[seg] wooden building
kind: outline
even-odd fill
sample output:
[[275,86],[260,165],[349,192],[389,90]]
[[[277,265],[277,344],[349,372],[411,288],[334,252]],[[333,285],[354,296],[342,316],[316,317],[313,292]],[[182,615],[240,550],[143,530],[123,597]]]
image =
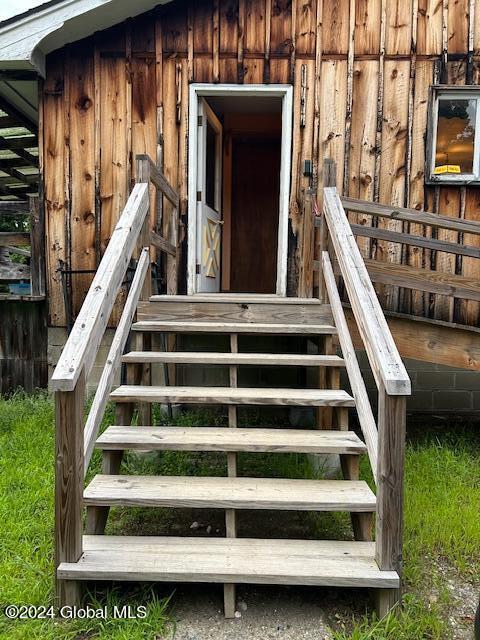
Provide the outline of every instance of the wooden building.
[[[65,326],[77,313],[93,275],[110,236],[135,178],[135,155],[144,153],[161,162],[165,175],[180,195],[178,291],[192,293],[194,289],[312,295],[313,217],[305,193],[322,185],[320,175],[324,158],[335,160],[337,189],[346,196],[432,212],[457,219],[476,220],[480,217],[480,187],[441,179],[430,185],[425,172],[427,127],[432,123],[431,86],[475,87],[479,72],[480,17],[474,3],[464,0],[443,5],[437,3],[390,0],[324,2],[317,0],[306,1],[234,0],[220,3],[213,1],[175,1],[47,53],[40,91],[41,160],[47,225],[47,251],[50,326]],[[211,108],[209,124],[218,123],[223,140],[216,186],[209,184],[221,206],[223,231],[211,215],[209,230],[219,277],[196,286],[193,272],[200,261],[195,248],[196,203],[195,148],[199,140],[194,119],[203,100]],[[459,275],[476,280],[479,260],[364,237],[360,242],[365,255],[378,260]],[[479,304],[475,301],[384,286],[381,295],[386,309],[478,326]],[[379,228],[418,233],[420,227],[380,218]],[[466,241],[453,231],[440,231],[439,238],[460,243]],[[352,216],[363,225],[373,224],[370,215]],[[66,272],[67,295],[63,294],[62,269]],[[43,40],[34,51],[42,52]]]
[[[386,0],[163,0],[139,0],[133,9],[126,0],[56,0],[0,26],[0,66],[9,70],[32,68],[39,73],[40,198],[45,212],[49,326],[71,329],[51,382],[57,405],[56,562],[59,599],[67,603],[78,602],[82,579],[224,582],[226,615],[235,615],[235,582],[370,587],[378,591],[381,614],[398,600],[402,566],[402,491],[406,404],[412,386],[391,333],[397,338],[402,355],[477,371],[480,367],[479,321],[480,155],[480,13],[474,1]],[[113,538],[103,535],[110,505],[225,508],[225,540],[184,538]],[[352,541],[276,541],[237,539],[237,513],[243,509],[346,511],[352,515]],[[226,478],[121,477],[122,452],[129,449],[223,451],[226,455]],[[237,478],[237,452],[273,451],[341,455],[343,481]],[[153,403],[214,404],[228,407],[228,427],[184,430],[152,426]],[[237,429],[240,405],[301,406],[315,408],[317,430]],[[302,367],[295,389],[239,385],[240,367]],[[176,385],[176,366],[224,365],[226,387]],[[107,326],[116,329],[89,415],[84,424],[85,386]],[[366,351],[379,400],[375,418],[353,344]],[[209,351],[176,349],[175,335],[203,334]],[[94,446],[103,451],[104,467],[84,491],[84,477]],[[359,477],[359,454],[367,453],[377,485],[376,497]],[[244,336],[283,336],[271,353],[259,353],[263,343],[247,346]],[[97,438],[108,398],[117,403],[117,423]],[[348,429],[349,407],[356,412],[363,439]],[[305,352],[280,354],[293,334]],[[163,385],[152,384],[151,367],[163,365]],[[127,383],[111,390],[123,362]],[[225,339],[223,352],[216,353],[212,333]],[[352,392],[341,390],[341,369]],[[86,533],[83,537],[83,507],[87,508]]]

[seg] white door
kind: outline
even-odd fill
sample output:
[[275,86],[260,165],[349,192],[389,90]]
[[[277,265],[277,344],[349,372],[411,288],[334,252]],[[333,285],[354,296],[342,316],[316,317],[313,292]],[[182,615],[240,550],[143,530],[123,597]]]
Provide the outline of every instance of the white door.
[[197,285],[196,289],[198,293],[219,292],[221,281],[220,265],[222,228],[221,201],[222,166],[222,126],[217,117],[204,99],[200,97],[198,105],[197,170]]

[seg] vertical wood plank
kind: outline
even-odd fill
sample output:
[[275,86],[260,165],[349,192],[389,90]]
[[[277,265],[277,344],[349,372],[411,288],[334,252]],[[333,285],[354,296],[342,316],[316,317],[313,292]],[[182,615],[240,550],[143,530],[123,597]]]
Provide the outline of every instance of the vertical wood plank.
[[[413,107],[412,139],[410,172],[408,177],[409,183],[408,206],[414,209],[423,210],[425,203],[424,173],[425,159],[425,134],[427,126],[428,110],[429,87],[433,82],[433,62],[429,60],[416,61]],[[409,247],[407,254],[408,264],[417,268],[429,268],[430,260],[430,251],[417,247]],[[428,294],[417,291],[411,291],[409,307],[405,310],[416,315],[423,315],[427,313],[428,305]],[[431,228],[423,225],[410,224],[409,233],[416,235],[431,235]]]
[[295,33],[295,48],[297,57],[309,56],[311,57],[315,56],[316,30],[316,4],[315,0],[306,0],[297,2],[296,6]]
[[[82,554],[83,512],[83,463],[85,376],[82,371],[74,390],[70,392],[59,392],[55,393],[56,421],[56,460],[55,483],[55,567],[64,562],[77,562]],[[57,580],[57,599],[59,605],[80,605],[80,586],[78,582],[72,581]]]
[[[355,61],[353,76],[353,92],[352,121],[349,150],[350,156],[350,163],[348,192],[351,197],[367,200],[373,200],[374,188],[377,104],[378,72],[378,62],[374,60]],[[364,214],[355,214],[349,213],[349,219],[353,222],[368,226],[372,226],[372,217]],[[370,257],[370,240],[366,238],[357,238],[357,242],[364,257]]]
[[[458,322],[469,325],[478,326],[480,321],[480,303],[469,300],[460,301]],[[466,193],[465,214],[465,219],[469,220],[480,221],[480,189],[478,188],[469,188]],[[480,260],[473,258],[464,257],[462,265],[462,275],[480,280]],[[476,236],[469,234],[465,234],[463,241],[466,245],[480,247],[480,236]]]
[[389,0],[386,4],[386,33],[385,46],[387,55],[407,55],[411,53],[412,23],[412,0]]
[[[71,269],[75,271],[82,270],[94,270],[96,266],[95,245],[96,247],[95,200],[95,117],[94,56],[93,41],[89,40],[71,48],[69,66],[69,90],[70,138],[71,207],[70,214],[71,242]],[[72,274],[72,299],[74,315],[78,313],[93,278],[93,274]]]
[[[379,198],[382,203],[403,206],[405,194],[406,151],[408,113],[408,95],[410,62],[401,60],[386,60],[384,64],[384,80],[383,121],[381,143],[382,161],[381,159]],[[376,260],[400,263],[402,257],[400,244],[390,243],[379,241],[376,248]],[[399,294],[398,287],[378,288],[382,292],[383,303],[388,310],[397,310]],[[383,219],[378,219],[378,228],[386,228],[402,232],[402,222]]]
[[406,399],[402,396],[388,396],[383,388],[379,388],[378,424],[378,441],[379,445],[378,454],[376,540],[376,560],[381,570],[395,570],[401,575],[402,571],[403,497],[404,457],[405,449]]
[[239,29],[239,0],[228,0],[220,3],[220,38],[219,42],[220,58],[220,82],[225,83],[237,83],[237,57],[240,38]]
[[[100,141],[101,153],[100,176],[100,193],[102,222],[100,243],[102,255],[107,246],[120,214],[124,207],[128,196],[127,149],[127,124],[126,120],[127,112],[126,61],[124,56],[109,55],[103,38],[100,54]],[[125,35],[121,34],[110,41],[110,50],[125,51]]]
[[66,244],[65,221],[67,206],[65,199],[65,157],[67,150],[65,143],[66,132],[64,115],[66,108],[64,97],[64,55],[60,52],[48,55],[47,69],[43,95],[43,120],[40,124],[43,128],[44,151],[43,155],[46,237],[46,255],[49,319],[50,326],[66,326],[66,318],[64,305],[61,273],[57,270],[66,259]]
[[[224,598],[225,616],[228,618],[233,618],[235,613],[236,589],[234,584],[224,584]],[[225,510],[226,522],[226,538],[237,538],[237,523],[236,512],[233,508]],[[227,457],[228,477],[237,477],[237,453],[227,453]],[[238,424],[237,406],[233,405],[228,407],[228,420],[230,428],[237,428]],[[238,368],[236,364],[229,367],[229,380],[231,389],[238,387]],[[232,353],[238,353],[238,334],[231,334],[230,339],[230,349]]]
[[349,33],[349,0],[338,0],[333,3],[324,0],[322,33],[323,35],[323,54],[344,54],[348,51]]
[[381,0],[357,0],[356,4],[355,27],[355,52],[357,55],[368,54],[378,54],[380,50],[380,31],[381,9]]
[[417,53],[421,55],[440,55],[442,52],[442,3],[437,0],[418,0],[417,42]]
[[336,164],[336,180],[337,188],[340,193],[343,182],[343,174],[346,108],[347,76],[347,62],[343,60],[330,60],[322,62],[321,75],[320,118],[320,153],[322,158],[333,160]]
[[448,5],[448,54],[462,54],[466,55],[468,51],[468,37],[469,15],[469,4],[468,0],[449,0]]

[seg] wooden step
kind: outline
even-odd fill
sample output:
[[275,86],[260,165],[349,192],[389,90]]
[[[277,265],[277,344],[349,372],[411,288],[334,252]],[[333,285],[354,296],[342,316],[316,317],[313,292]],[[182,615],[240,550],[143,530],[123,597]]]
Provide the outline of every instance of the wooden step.
[[143,320],[133,324],[132,329],[136,331],[149,332],[178,333],[189,333],[230,334],[234,333],[270,335],[314,335],[337,334],[336,328],[329,324],[303,324],[279,323],[235,322],[173,321],[151,320]]
[[286,304],[295,305],[322,305],[321,301],[317,298],[291,297],[285,297],[274,294],[245,294],[214,293],[210,294],[178,295],[154,295],[150,297],[150,301],[154,302],[171,303],[216,303],[247,304],[273,304],[282,305]]
[[151,320],[186,322],[196,322],[200,321],[217,322],[300,324],[325,324],[332,325],[333,321],[330,305],[320,303],[318,300],[306,299],[270,297],[235,296],[211,297],[203,296],[155,296],[147,301],[139,302],[137,317],[138,321]]
[[157,352],[147,351],[145,352],[131,352],[123,356],[122,361],[126,363],[166,363],[212,365],[241,365],[274,366],[341,367],[345,366],[344,359],[334,355],[279,354],[263,353],[232,353],[186,352]]
[[126,402],[130,403],[138,401],[156,403],[188,403],[192,404],[263,405],[312,406],[327,406],[350,407],[356,406],[353,397],[342,390],[291,389],[277,388],[241,388],[219,387],[191,387],[123,385],[113,391],[110,395],[111,400],[118,402]]
[[283,540],[165,537],[127,537],[103,536],[83,536],[83,554],[77,563],[61,563],[56,573],[59,579],[87,580],[194,582],[307,585],[366,588],[399,588],[399,575],[393,571],[380,571],[374,559],[375,553],[374,542],[350,542],[306,540]]
[[105,450],[126,450],[130,449],[151,450],[200,451],[211,451],[232,452],[236,451],[253,452],[284,452],[358,455],[366,451],[366,446],[353,431],[345,431],[251,428],[205,427],[171,427],[111,426],[97,439],[96,447]]
[[96,475],[84,491],[84,503],[88,506],[109,506],[197,508],[258,509],[320,511],[375,512],[376,497],[364,481],[284,479],[272,478],[226,477]]

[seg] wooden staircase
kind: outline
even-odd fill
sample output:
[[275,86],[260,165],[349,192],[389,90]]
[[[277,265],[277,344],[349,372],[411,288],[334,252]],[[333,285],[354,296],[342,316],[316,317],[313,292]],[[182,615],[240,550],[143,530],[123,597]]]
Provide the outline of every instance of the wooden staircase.
[[[281,298],[276,296],[149,296],[147,291],[149,260],[145,241],[145,212],[132,222],[143,247],[129,295],[84,431],[83,413],[84,385],[115,297],[108,283],[122,281],[115,271],[115,255],[129,258],[133,247],[122,220],[111,241],[103,260],[111,270],[96,276],[76,324],[52,380],[57,399],[57,464],[56,527],[58,595],[62,602],[77,602],[82,580],[213,582],[225,584],[225,616],[232,617],[235,611],[235,584],[242,583],[368,587],[376,590],[381,615],[398,599],[401,565],[401,507],[405,397],[409,383],[389,334],[383,336],[384,329],[360,264],[355,271],[363,286],[344,277],[354,310],[365,315],[359,325],[379,386],[378,433],[355,355],[327,252],[321,256],[328,304],[316,299]],[[111,506],[224,509],[226,520],[226,538],[104,536],[104,531]],[[349,541],[266,539],[237,537],[237,514],[243,510],[350,512],[355,539]],[[273,452],[340,455],[343,480],[254,478],[237,476],[237,453]],[[121,459],[125,450],[225,452],[228,470],[226,477],[193,477],[122,475]],[[152,404],[219,405],[228,407],[228,426],[177,427],[152,425]],[[314,407],[319,429],[280,427],[238,427],[238,406]],[[315,374],[315,384],[286,388],[240,387],[237,381],[240,367],[301,367]],[[208,364],[224,365],[228,374],[228,386],[186,386],[173,384],[175,366],[202,366]],[[175,344],[174,335],[227,335],[230,352],[154,350],[155,334],[163,336],[162,346]],[[293,336],[317,345],[318,353],[262,353],[262,336]],[[84,488],[84,478],[94,445],[103,451],[103,470]],[[377,497],[359,475],[359,456],[368,455],[377,484]],[[116,424],[97,436],[108,398],[117,403]],[[166,379],[163,386],[152,385],[152,366],[163,365]],[[364,441],[348,426],[349,410],[357,412]],[[114,374],[123,362],[127,382],[111,391]],[[256,336],[259,352],[241,350],[244,336]],[[149,192],[145,185],[137,185],[131,197],[138,197],[138,211]],[[340,370],[344,369],[352,392],[340,389]],[[134,351],[123,353],[130,331],[135,340]],[[352,251],[340,237],[339,251]],[[87,508],[86,533],[83,529],[83,508]],[[337,231],[341,235],[349,223],[344,220]],[[363,306],[357,296],[370,296]],[[376,542],[372,541],[376,514]],[[343,356],[337,356],[337,339]]]

